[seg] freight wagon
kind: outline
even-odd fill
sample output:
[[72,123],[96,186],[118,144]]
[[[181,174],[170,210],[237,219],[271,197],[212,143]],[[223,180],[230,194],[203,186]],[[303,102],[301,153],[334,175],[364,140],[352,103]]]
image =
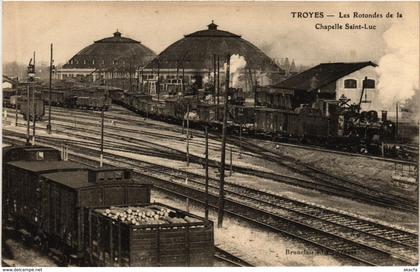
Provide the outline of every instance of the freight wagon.
[[[33,147],[8,147],[4,149],[3,178],[3,226],[12,222],[16,229],[26,229],[31,237],[42,246],[61,256],[64,262],[76,261],[82,264],[114,266],[184,266],[188,265],[207,266],[212,265],[214,240],[213,235],[213,223],[204,219],[161,204],[150,204],[151,183],[132,181],[130,170],[122,168],[91,168],[74,162],[62,161],[57,150],[35,146]],[[115,217],[111,214],[115,209],[126,210],[131,218],[129,223],[126,217]],[[135,212],[138,220],[133,222]],[[146,210],[144,214],[137,213]]]
[[[65,91],[55,90],[51,90],[51,105],[54,106],[67,106],[68,108],[68,100],[71,95],[67,92]],[[50,94],[49,90],[43,90],[41,91],[42,95],[41,94],[42,98],[45,102],[48,106],[48,104],[50,100]]]
[[4,164],[6,175],[3,190],[4,203],[3,210],[4,216],[13,218],[18,226],[23,226],[45,246],[59,249],[63,252],[63,256],[72,256],[76,258],[82,258],[85,253],[85,240],[83,231],[84,221],[84,208],[101,207],[112,205],[129,205],[150,202],[150,183],[140,183],[132,181],[129,170],[117,168],[105,169],[91,169],[78,163],[63,161],[17,161]]
[[40,146],[11,146],[3,148],[2,157],[3,163],[14,161],[61,161],[61,156],[59,151],[53,148]]
[[76,99],[76,107],[79,108],[83,109],[100,110],[105,109],[103,110],[108,110],[112,103],[112,99],[108,97],[104,97],[98,96],[99,97],[93,96],[78,96]]
[[85,215],[85,232],[88,236],[87,250],[91,261],[96,265],[105,266],[211,266],[214,253],[213,223],[207,220],[174,208],[158,203],[140,205],[111,207],[98,209],[90,209]]
[[45,115],[45,107],[44,102],[43,100],[39,98],[35,98],[35,102],[31,96],[29,106],[28,108],[27,98],[25,96],[21,96],[17,99],[18,107],[20,111],[20,112],[23,116],[24,120],[30,119],[31,121],[35,119],[36,121],[40,121],[42,120],[44,115]]
[[3,107],[11,107],[10,99],[11,97],[12,96],[16,94],[16,90],[9,88],[3,88],[2,91]]
[[74,171],[70,173],[59,172],[43,174],[40,180],[40,189],[43,201],[41,209],[45,220],[41,225],[42,232],[49,235],[49,242],[54,241],[57,247],[64,248],[66,255],[73,254],[80,258],[84,256],[87,243],[84,227],[88,222],[84,220],[88,208],[104,207],[112,205],[131,205],[139,203],[150,203],[150,197],[151,183],[135,182],[131,179],[131,173],[128,169],[114,168],[99,168],[86,171]]
[[282,109],[262,108],[256,108],[255,128],[257,132],[275,137],[291,137],[299,139],[307,139],[305,140],[316,139],[322,141],[330,137],[336,137],[338,132],[337,119],[333,117],[329,117],[323,116],[321,112],[317,109],[309,108],[298,108],[294,111]]
[[[114,94],[114,99],[118,97],[117,92],[111,92],[105,88],[97,87],[93,88],[64,88],[51,90],[51,105],[56,106],[60,106],[70,108],[79,108],[95,110],[107,110],[111,107],[112,101],[112,97],[109,96],[109,92]],[[48,106],[49,100],[50,92],[48,88],[44,88],[41,92],[42,94],[42,98]]]

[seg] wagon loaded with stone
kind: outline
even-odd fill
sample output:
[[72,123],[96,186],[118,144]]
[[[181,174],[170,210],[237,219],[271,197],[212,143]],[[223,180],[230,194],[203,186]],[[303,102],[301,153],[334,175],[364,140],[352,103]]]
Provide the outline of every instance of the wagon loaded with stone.
[[214,252],[213,222],[207,220],[174,208],[158,203],[131,206],[118,206],[90,210],[85,221],[90,223],[85,226],[85,231],[88,235],[87,251],[91,262],[96,265],[103,266],[211,266]]

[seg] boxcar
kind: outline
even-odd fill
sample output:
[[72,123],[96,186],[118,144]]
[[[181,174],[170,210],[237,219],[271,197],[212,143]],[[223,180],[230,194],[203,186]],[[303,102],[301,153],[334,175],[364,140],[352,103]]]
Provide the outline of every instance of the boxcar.
[[[56,106],[66,106],[66,100],[70,95],[70,93],[65,91],[55,90],[51,90],[51,105]],[[48,106],[50,93],[49,90],[45,89],[43,90],[42,91],[42,98]]]
[[88,254],[95,265],[108,266],[211,266],[213,261],[214,249],[213,224],[212,222],[177,209],[158,203],[139,205],[127,207],[109,207],[108,210],[114,209],[139,211],[150,207],[157,208],[163,208],[169,212],[166,222],[164,218],[160,219],[133,223],[116,219],[108,215],[105,208],[99,209],[90,209],[86,216],[85,232],[89,237],[87,246]]
[[61,161],[61,155],[59,151],[53,148],[40,146],[11,146],[3,148],[2,157],[3,163],[14,161]]
[[[39,98],[35,98],[35,102],[33,101],[31,96],[29,107],[29,111],[28,110],[28,105],[26,97],[22,96],[18,98],[18,107],[20,110],[20,112],[23,116],[24,120],[27,120],[28,116],[27,117],[28,113],[29,112],[29,119],[32,120],[34,119],[38,121],[42,120],[44,115],[45,115],[45,107],[44,102],[43,100]],[[35,109],[35,117],[34,114],[34,107]]]
[[310,138],[325,139],[331,137],[337,136],[338,123],[337,119],[333,117],[327,117],[323,116],[321,111],[317,109],[309,108],[299,108],[295,110],[295,113],[290,113],[288,117],[288,130],[289,135],[294,137],[301,138]]
[[3,164],[3,174],[5,174],[3,182],[3,213],[17,219],[25,224],[33,224],[38,225],[40,217],[40,207],[42,200],[40,193],[40,176],[45,173],[61,171],[62,172],[67,172],[82,169],[86,169],[87,167],[78,163],[63,161],[51,161],[47,162],[43,161],[14,161]]
[[79,96],[76,101],[76,105],[78,108],[89,109],[98,110],[102,110],[102,108],[107,111],[110,106],[111,106],[112,102],[111,98],[106,98],[101,96],[97,97],[91,96],[93,97],[87,96]]
[[124,97],[124,91],[123,89],[115,88],[116,87],[109,89],[109,96],[112,100],[113,102],[118,101],[123,101]]
[[236,124],[253,124],[255,121],[255,113],[254,106],[234,105],[230,105],[229,107],[230,115],[233,120]]
[[[7,183],[9,173],[8,172],[6,163],[10,162],[19,161],[56,161],[60,161],[61,159],[60,152],[57,150],[52,148],[39,146],[10,146],[2,149],[2,159],[3,167],[2,176],[3,180],[2,184],[3,192],[3,208],[9,202],[5,200],[8,199],[8,194],[6,194],[8,182]],[[10,176],[13,180],[16,176]]]
[[279,133],[287,134],[288,132],[289,116],[294,113],[289,110],[278,109],[264,108],[255,108],[255,127],[257,131],[262,132],[269,134],[281,134]]
[[9,88],[5,88],[2,90],[3,106],[6,107],[10,107],[12,106],[10,102],[10,100],[11,96],[15,95],[17,90]]
[[68,254],[72,253],[79,257],[83,257],[86,247],[86,240],[88,233],[84,233],[84,225],[89,224],[85,219],[86,208],[92,208],[105,207],[111,205],[132,205],[140,203],[150,203],[150,198],[151,184],[146,182],[142,183],[131,180],[131,170],[120,168],[99,168],[88,170],[74,171],[70,173],[59,172],[53,173],[48,173],[41,176],[40,182],[41,186],[40,190],[42,198],[41,210],[42,218],[40,225],[42,232],[48,236],[50,241],[60,244]]

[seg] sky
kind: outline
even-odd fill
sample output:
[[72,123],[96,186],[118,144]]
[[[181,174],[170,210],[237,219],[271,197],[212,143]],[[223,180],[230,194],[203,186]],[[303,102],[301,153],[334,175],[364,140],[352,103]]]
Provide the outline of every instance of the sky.
[[[376,2],[367,3],[359,2],[213,2],[105,2],[13,2],[3,2],[3,62],[15,61],[26,64],[36,50],[37,61],[49,62],[50,43],[54,43],[54,55],[55,63],[65,63],[80,50],[97,40],[111,36],[117,29],[125,36],[136,40],[158,53],[185,35],[195,31],[205,29],[212,20],[222,29],[239,35],[260,48],[272,58],[282,58],[287,57],[302,65],[312,65],[322,62],[351,61],[378,61],[391,50],[384,34],[392,26],[404,25],[406,29],[412,30],[415,35],[402,41],[407,43],[416,42],[418,47],[419,20],[419,3],[397,2],[392,3]],[[314,28],[317,23],[325,25],[338,23],[344,25],[348,23],[375,25],[376,30],[318,30]],[[338,12],[353,14],[353,12],[383,14],[400,12],[404,18],[384,18],[354,19],[338,18]],[[291,12],[324,12],[324,18],[293,18]],[[326,14],[335,15],[327,18]]]

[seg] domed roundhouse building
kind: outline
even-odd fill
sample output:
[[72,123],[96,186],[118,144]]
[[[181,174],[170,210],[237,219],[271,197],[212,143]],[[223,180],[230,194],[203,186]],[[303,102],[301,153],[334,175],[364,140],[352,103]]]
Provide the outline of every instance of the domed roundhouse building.
[[239,35],[218,29],[218,25],[212,22],[206,30],[202,30],[186,35],[181,39],[171,45],[164,50],[143,69],[140,70],[141,85],[144,92],[154,95],[159,92],[159,95],[174,94],[184,92],[193,86],[199,89],[209,89],[214,94],[223,92],[225,79],[224,66],[228,54],[232,55],[237,54],[245,58],[246,66],[238,72],[242,73],[238,78],[240,82],[238,84],[249,97],[253,97],[252,94],[254,85],[268,85],[279,82],[285,72],[268,56],[253,44],[243,39]]
[[74,77],[83,78],[87,78],[93,81],[104,78],[109,84],[127,89],[131,86],[137,83],[137,76],[136,72],[139,68],[143,67],[153,59],[156,55],[153,51],[139,42],[130,38],[122,37],[121,33],[117,31],[112,36],[97,41],[81,50],[68,61],[62,68],[57,71],[57,78],[62,79]]

